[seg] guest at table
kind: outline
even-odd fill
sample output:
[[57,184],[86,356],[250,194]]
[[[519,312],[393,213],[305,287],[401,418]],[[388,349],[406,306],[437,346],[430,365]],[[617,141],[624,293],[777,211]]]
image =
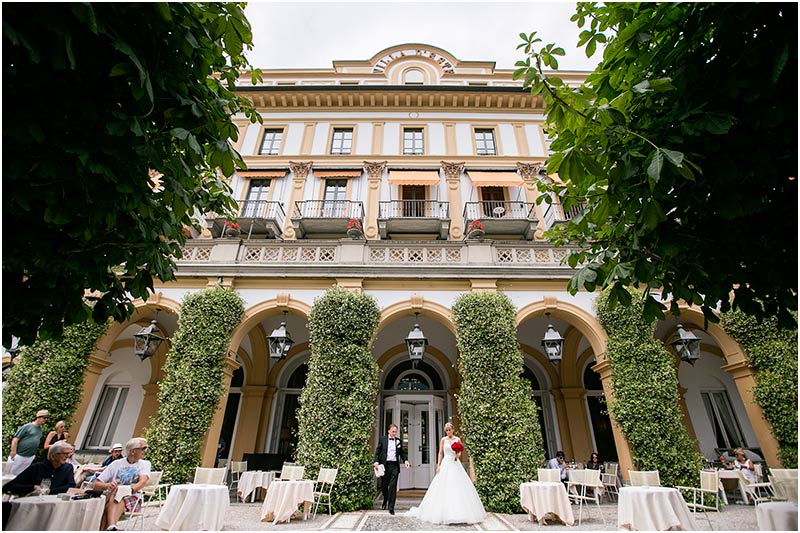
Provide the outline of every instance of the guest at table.
[[102,462],[101,466],[106,467],[112,462],[122,457],[123,447],[121,443],[114,443],[109,450],[109,456]]
[[602,462],[601,462],[597,453],[593,452],[591,455],[589,460],[586,465],[586,469],[600,470],[602,473],[604,469]]
[[[101,524],[101,530],[116,531],[118,520],[124,511],[133,512],[138,507],[139,501],[136,495],[145,485],[150,475],[151,466],[149,461],[144,460],[147,444],[145,438],[133,438],[126,443],[123,454],[124,459],[111,462],[94,482],[94,490],[108,491],[107,501]],[[120,501],[116,501],[117,487],[128,484],[131,488],[131,495],[124,496]]]
[[34,463],[27,468],[3,487],[3,491],[17,495],[22,496],[38,491],[42,479],[49,478],[51,482],[50,493],[55,494],[65,493],[70,488],[76,487],[75,483],[73,467],[69,460],[74,452],[74,446],[64,441],[58,441],[49,447],[46,460]]
[[568,474],[567,465],[565,461],[565,457],[564,452],[559,450],[554,458],[550,459],[547,464],[547,468],[552,469],[560,469],[560,478],[562,482],[566,483],[568,479]]
[[41,427],[49,418],[49,412],[46,410],[39,410],[32,422],[25,424],[19,428],[12,439],[10,449],[9,460],[13,462],[11,473],[13,475],[18,475],[33,463],[41,441],[42,435],[42,431]]
[[50,431],[45,438],[43,447],[46,453],[49,448],[56,442],[66,440],[68,440],[69,436],[66,425],[65,421],[61,420],[56,423],[53,431]]

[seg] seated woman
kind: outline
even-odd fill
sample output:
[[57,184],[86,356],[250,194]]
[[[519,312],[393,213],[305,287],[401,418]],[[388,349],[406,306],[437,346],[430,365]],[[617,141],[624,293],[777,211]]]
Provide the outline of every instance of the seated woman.
[[75,449],[72,445],[64,441],[58,441],[49,447],[46,460],[33,463],[16,477],[4,485],[2,490],[19,496],[23,496],[38,491],[42,479],[47,478],[51,479],[50,494],[57,494],[65,493],[70,488],[75,487],[75,483],[73,467],[69,462]]
[[[143,459],[147,447],[145,438],[133,438],[127,442],[124,451],[123,458],[109,464],[95,481],[93,485],[96,490],[108,491],[108,497],[101,524],[101,530],[116,531],[118,520],[124,511],[132,512],[136,510],[139,501],[136,495],[145,485],[150,475],[151,467],[150,462]],[[118,497],[118,487],[124,485],[130,485],[130,495]]]
[[53,445],[55,442],[68,440],[69,436],[67,429],[66,424],[64,420],[59,420],[56,424],[53,431],[49,432],[44,441],[44,445],[43,446],[45,453],[49,450],[49,447]]
[[587,469],[600,470],[602,473],[604,469],[603,464],[599,459],[597,452],[593,452],[590,457],[589,461],[585,464]]

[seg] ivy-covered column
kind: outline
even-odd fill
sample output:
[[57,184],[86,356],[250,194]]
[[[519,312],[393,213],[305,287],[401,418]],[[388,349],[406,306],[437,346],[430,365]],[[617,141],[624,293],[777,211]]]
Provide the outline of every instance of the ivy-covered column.
[[[759,322],[754,318],[739,311],[723,313],[722,322],[723,329],[744,348],[748,365],[726,365],[726,370],[733,376],[740,391],[747,388],[747,396],[753,396],[754,407],[758,406],[771,429],[771,434],[779,448],[777,455],[783,468],[797,468],[798,444],[798,359],[797,328],[780,328],[776,319],[772,317]],[[759,443],[766,455],[772,446],[768,434],[757,432]],[[750,415],[755,430],[760,423],[760,419]]]
[[372,464],[372,451],[369,446],[375,422],[375,406],[378,388],[378,366],[369,348],[379,320],[379,312],[375,300],[369,295],[356,293],[335,286],[315,301],[308,321],[311,351],[307,381],[300,398],[300,407],[298,411],[298,445],[295,459],[306,467],[306,476],[313,479],[321,468],[339,468],[332,503],[334,512],[371,508],[373,499]]
[[655,322],[646,322],[643,318],[643,297],[634,289],[630,305],[608,306],[608,290],[602,293],[596,303],[597,317],[608,334],[607,357],[613,369],[612,380],[613,398],[607,398],[609,411],[624,433],[630,446],[634,467],[639,470],[659,470],[662,486],[698,486],[699,471],[703,464],[703,459],[682,421],[677,377],[673,356],[660,341],[654,338]]
[[57,340],[37,340],[33,345],[22,349],[16,363],[9,373],[7,385],[2,394],[2,449],[4,457],[9,453],[11,439],[20,426],[33,420],[34,414],[41,409],[49,410],[51,418],[41,427],[44,435],[53,429],[57,421],[64,419],[69,427],[83,392],[84,374],[88,364],[90,354],[94,352],[97,341],[107,328],[107,324],[96,324],[89,321],[64,327],[62,338]]
[[520,511],[519,484],[535,479],[538,466],[542,464],[544,457],[536,406],[529,394],[529,388],[521,376],[523,371],[523,359],[516,336],[515,309],[508,297],[501,293],[478,292],[461,295],[456,301],[453,310],[459,354],[459,368],[462,378],[460,394],[457,399],[463,439],[475,469],[476,488],[488,512],[515,513]]
[[192,479],[195,467],[200,464],[202,439],[210,427],[221,397],[226,391],[223,368],[232,332],[239,323],[243,314],[243,301],[234,291],[218,286],[185,296],[183,300],[176,330],[164,365],[164,377],[159,389],[159,409],[147,433],[149,450],[147,455],[155,470],[163,470],[163,480],[168,483],[182,483]]

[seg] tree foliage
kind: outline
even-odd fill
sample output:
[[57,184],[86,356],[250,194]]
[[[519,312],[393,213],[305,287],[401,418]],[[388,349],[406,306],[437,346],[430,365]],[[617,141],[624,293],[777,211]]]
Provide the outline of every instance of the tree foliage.
[[94,351],[98,340],[107,329],[107,324],[96,324],[90,321],[66,327],[60,340],[38,340],[32,345],[22,349],[16,363],[10,370],[7,383],[2,395],[2,446],[4,455],[8,454],[12,436],[21,425],[32,421],[36,412],[41,409],[48,409],[51,417],[42,427],[44,435],[53,430],[57,421],[64,420],[68,427],[82,397],[84,376],[91,355]]
[[149,449],[147,458],[152,461],[154,470],[163,470],[163,479],[169,483],[181,483],[191,480],[195,469],[200,463],[200,446],[226,389],[223,385],[224,372],[223,368],[232,332],[239,324],[244,311],[244,305],[240,296],[232,290],[216,286],[205,290],[187,295],[182,302],[178,323],[164,367],[164,379],[159,382],[158,411],[147,431]]
[[378,367],[369,347],[378,324],[380,312],[374,299],[369,295],[353,293],[341,288],[334,288],[315,300],[309,319],[311,354],[307,381],[300,397],[300,408],[298,412],[298,442],[296,460],[306,467],[307,477],[314,478],[321,468],[338,468],[332,507],[334,511],[343,512],[371,508],[373,499],[372,484],[372,454],[368,444],[374,428],[376,398],[378,390]]
[[[261,120],[250,101],[232,92],[240,70],[248,65],[243,53],[251,48],[252,34],[241,3],[12,3],[3,5],[3,82],[4,98],[3,219],[7,230],[3,236],[3,304],[7,311],[3,318],[3,341],[7,346],[13,333],[28,345],[38,336],[59,335],[63,326],[84,321],[90,314],[100,323],[110,316],[121,322],[134,311],[130,299],[147,298],[155,276],[162,281],[174,280],[175,258],[179,258],[184,226],[198,227],[197,212],[230,212],[234,206],[229,185],[217,174],[218,167],[226,177],[245,163],[229,142],[239,136],[230,116],[244,112],[253,122]],[[86,289],[93,291],[93,310],[82,300]]]
[[649,290],[672,298],[671,313],[679,314],[678,301],[701,306],[707,321],[718,322],[713,310],[736,308],[757,317],[777,315],[783,324],[795,324],[791,311],[797,309],[797,4],[667,3],[580,3],[572,20],[585,29],[578,44],[591,56],[599,44],[605,44],[602,61],[579,88],[571,86],[544,68],[556,69],[563,50],[551,44],[536,51],[536,33],[520,35],[526,56],[515,73],[547,106],[546,130],[555,138],[546,171],[561,180],[545,186],[557,194],[565,209],[582,208],[567,225],[548,234],[557,244],[576,243],[581,248],[567,259],[577,270],[568,287],[571,292],[610,286],[609,303],[630,301],[626,286],[640,284],[644,289],[646,318],[662,318],[665,307]]
[[493,512],[515,513],[520,511],[519,484],[535,479],[537,468],[544,462],[544,453],[537,413],[537,407],[529,393],[529,384],[521,377],[523,372],[523,359],[516,336],[515,309],[508,297],[501,293],[467,293],[458,298],[453,308],[459,354],[459,370],[462,377],[461,389],[457,397],[464,443],[475,468],[476,488],[486,509]]
[[683,423],[678,388],[678,379],[674,356],[654,337],[655,321],[648,321],[643,315],[644,300],[636,293],[629,306],[610,306],[610,288],[601,294],[596,303],[598,319],[608,334],[607,354],[613,370],[612,378],[613,400],[608,402],[608,409],[628,441],[635,467],[640,470],[659,470],[662,486],[699,486],[699,471],[703,465],[703,458]]

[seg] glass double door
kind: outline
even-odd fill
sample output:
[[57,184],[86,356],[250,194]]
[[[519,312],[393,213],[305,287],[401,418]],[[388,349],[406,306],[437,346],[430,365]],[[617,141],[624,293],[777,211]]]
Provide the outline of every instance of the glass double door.
[[442,435],[444,420],[443,399],[432,395],[397,395],[384,398],[384,419],[387,424],[393,423],[398,425],[398,434],[402,441],[410,465],[410,469],[400,468],[398,489],[426,489],[435,474],[438,450],[438,443]]

